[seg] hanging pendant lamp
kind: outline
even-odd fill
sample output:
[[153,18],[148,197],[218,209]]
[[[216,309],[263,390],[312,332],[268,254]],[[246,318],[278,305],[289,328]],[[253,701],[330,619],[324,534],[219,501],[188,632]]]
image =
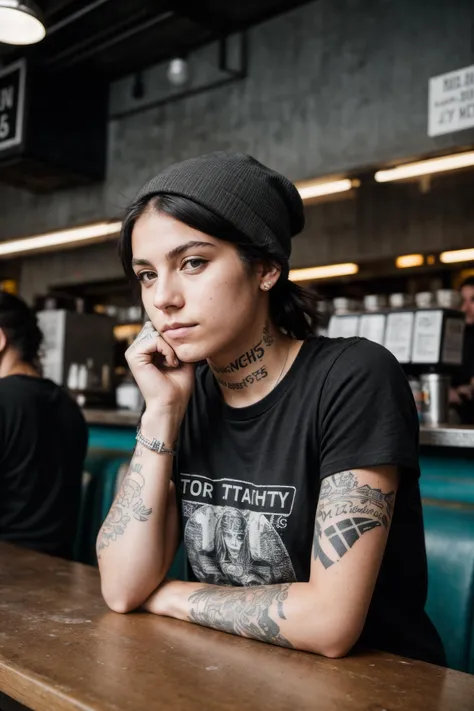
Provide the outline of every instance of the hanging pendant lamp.
[[36,43],[42,40],[45,36],[46,32],[41,11],[33,0],[0,0],[0,42],[15,45],[27,45]]

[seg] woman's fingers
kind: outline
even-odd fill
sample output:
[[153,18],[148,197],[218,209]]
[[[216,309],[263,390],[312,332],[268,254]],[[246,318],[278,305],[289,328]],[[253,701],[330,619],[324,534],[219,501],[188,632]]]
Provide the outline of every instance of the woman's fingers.
[[173,350],[153,327],[151,322],[146,322],[144,326],[133,343],[125,353],[126,359],[130,366],[133,363],[144,365],[150,363],[155,355],[158,354],[162,356],[164,361],[168,367],[176,367],[179,363]]

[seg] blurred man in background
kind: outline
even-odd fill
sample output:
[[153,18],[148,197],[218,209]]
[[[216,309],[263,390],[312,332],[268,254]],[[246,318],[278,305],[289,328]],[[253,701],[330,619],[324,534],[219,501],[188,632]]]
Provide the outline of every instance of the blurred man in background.
[[39,354],[43,336],[38,326],[35,313],[20,299],[10,294],[0,291],[0,539],[50,554],[68,558],[72,558],[79,510],[83,465],[87,448],[88,433],[84,418],[76,402],[61,388],[50,380],[41,377]]
[[462,282],[460,287],[461,299],[461,308],[465,315],[466,323],[464,340],[462,365],[452,379],[452,386],[450,390],[450,404],[458,413],[461,423],[466,424],[474,424],[474,402],[473,398],[474,390],[474,276],[470,276]]

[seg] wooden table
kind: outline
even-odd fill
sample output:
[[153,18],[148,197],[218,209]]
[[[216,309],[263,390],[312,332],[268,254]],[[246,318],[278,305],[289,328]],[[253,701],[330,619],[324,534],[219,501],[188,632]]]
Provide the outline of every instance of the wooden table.
[[145,711],[164,709],[175,711],[278,711],[335,710],[368,711],[474,711],[474,676],[383,653],[367,652],[336,660],[276,647],[177,621],[141,613],[122,615],[108,611],[101,598],[97,570],[80,564],[70,563],[0,543],[0,693],[0,709],[18,708],[5,697],[13,699],[36,711]]

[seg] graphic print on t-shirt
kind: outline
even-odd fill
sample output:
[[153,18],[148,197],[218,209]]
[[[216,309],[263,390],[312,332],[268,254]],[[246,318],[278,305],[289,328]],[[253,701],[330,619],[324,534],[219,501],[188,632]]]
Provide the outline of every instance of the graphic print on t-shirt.
[[230,479],[211,479],[202,475],[181,473],[183,515],[186,520],[184,540],[190,564],[198,580],[212,584],[248,586],[296,581],[294,569],[286,548],[277,530],[286,528],[287,519],[292,512],[296,490],[294,486],[256,485],[246,481]]

